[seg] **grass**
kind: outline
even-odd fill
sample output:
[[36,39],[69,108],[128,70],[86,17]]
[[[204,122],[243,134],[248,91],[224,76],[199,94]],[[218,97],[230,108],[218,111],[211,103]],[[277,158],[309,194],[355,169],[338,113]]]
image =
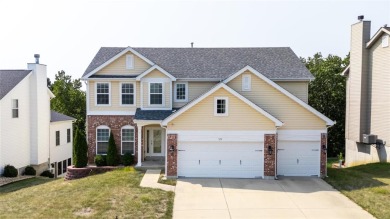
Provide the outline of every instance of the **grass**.
[[390,209],[388,205],[390,202],[390,163],[376,163],[341,169],[331,168],[331,163],[337,162],[337,159],[328,159],[328,177],[324,179],[335,188],[373,215],[378,218],[390,218]]
[[174,192],[166,192],[158,189],[144,188],[138,186],[144,174],[130,168],[123,168],[117,170],[72,181],[65,181],[62,179],[50,179],[35,178],[14,183],[0,187],[0,218],[75,218],[79,217],[106,218],[148,218],[172,218]]
[[158,183],[165,184],[169,185],[176,186],[176,184],[177,180],[175,179],[164,179],[164,173],[161,173],[159,178]]

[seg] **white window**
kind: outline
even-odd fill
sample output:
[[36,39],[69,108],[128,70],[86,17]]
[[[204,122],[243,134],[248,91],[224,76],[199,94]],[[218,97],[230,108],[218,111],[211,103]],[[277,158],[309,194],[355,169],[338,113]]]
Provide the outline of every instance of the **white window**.
[[59,146],[60,144],[60,131],[56,131],[56,146]]
[[110,83],[96,83],[96,101],[97,105],[110,105]]
[[151,82],[149,85],[149,96],[150,94],[149,101],[149,105],[162,105],[163,103],[163,84],[161,83],[155,83]]
[[70,143],[71,141],[71,129],[67,129],[67,143]]
[[383,36],[382,39],[382,47],[388,47],[389,45],[389,35],[385,35],[387,36]]
[[121,83],[121,105],[134,105],[135,98],[134,97],[135,88],[133,83]]
[[186,83],[176,83],[175,86],[174,93],[175,97],[175,101],[178,102],[187,102],[188,100],[188,84]]
[[242,91],[250,91],[251,89],[251,75],[243,75],[242,78]]
[[134,56],[132,55],[126,55],[126,69],[134,69]]
[[228,116],[228,98],[226,97],[215,97],[214,102],[214,115],[217,116]]
[[110,137],[110,129],[106,126],[100,126],[97,128],[96,135],[96,154],[107,154],[109,137]]
[[134,134],[135,136],[134,128],[131,126],[126,126],[122,128],[121,133],[121,151],[122,155],[128,153],[134,154],[135,149],[134,148]]
[[12,99],[12,118],[19,118],[19,108],[18,99]]

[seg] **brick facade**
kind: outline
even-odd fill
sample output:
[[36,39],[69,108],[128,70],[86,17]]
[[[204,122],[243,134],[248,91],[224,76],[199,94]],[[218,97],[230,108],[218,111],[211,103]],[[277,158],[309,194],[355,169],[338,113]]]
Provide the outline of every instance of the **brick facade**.
[[[327,134],[325,133],[321,133],[321,146],[320,167],[320,176],[322,177],[326,177],[326,172],[327,154]],[[325,151],[323,147],[323,146],[325,146]]]
[[96,154],[96,128],[101,125],[104,125],[109,127],[114,136],[115,141],[119,154],[121,151],[121,128],[124,126],[129,125],[134,127],[134,135],[135,140],[134,157],[135,162],[137,162],[137,153],[138,149],[137,140],[137,125],[133,122],[134,116],[128,116],[106,115],[97,115],[95,116],[88,116],[87,119],[88,128],[87,132],[88,150],[88,163],[94,163],[94,159]]
[[[167,145],[168,149],[167,156],[167,169],[166,171],[167,177],[177,177],[177,134],[168,134],[167,137]],[[170,148],[172,144],[174,146],[174,150],[170,152]]]
[[[265,134],[264,137],[264,176],[265,178],[274,177],[276,172],[276,154],[277,150],[276,143],[276,134]],[[269,155],[268,146],[271,146],[272,152],[272,153],[273,154]]]

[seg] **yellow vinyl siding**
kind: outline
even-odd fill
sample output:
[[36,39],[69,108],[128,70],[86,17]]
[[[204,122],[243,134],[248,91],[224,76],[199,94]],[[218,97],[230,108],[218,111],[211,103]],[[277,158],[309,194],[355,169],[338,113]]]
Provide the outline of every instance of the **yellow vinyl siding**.
[[170,93],[172,88],[171,87],[172,82],[162,82],[156,81],[156,83],[163,83],[163,103],[166,104],[162,106],[156,105],[149,105],[149,83],[155,83],[153,82],[142,82],[143,90],[143,108],[155,108],[164,109],[171,108],[171,101],[172,101],[171,97],[171,93]]
[[308,103],[308,86],[309,82],[285,82],[277,81],[279,82],[274,82],[297,97],[303,101],[307,103]]
[[[381,38],[370,48],[369,55],[369,69],[371,70],[371,74],[369,74],[369,90],[369,98],[371,95],[371,111],[368,112],[368,115],[372,115],[368,119],[371,123],[371,133],[377,135],[379,139],[386,141],[390,141],[390,115],[389,111],[390,107],[390,85],[389,87],[390,79],[390,47],[383,48],[381,44]],[[363,100],[368,102],[363,105],[369,105],[370,98]]]
[[[142,73],[151,67],[150,65],[140,58],[134,54],[130,52],[128,52],[117,59],[96,73],[96,75],[106,75],[127,74],[132,74],[136,75]],[[134,69],[126,69],[126,55],[133,55],[134,58]]]
[[[275,124],[270,120],[258,112],[238,98],[232,95],[224,89],[221,88],[204,99],[175,119],[168,123],[168,129],[173,130],[244,130],[242,131],[251,130],[275,130]],[[214,116],[214,97],[228,97],[228,116]]]
[[[136,92],[135,97],[136,106],[121,106],[120,103],[120,83],[122,82],[116,81],[110,81],[112,82],[106,81],[101,83],[109,82],[111,84],[111,93],[110,91],[111,99],[111,106],[98,106],[97,107],[95,97],[96,99],[96,88],[95,84],[101,82],[93,81],[88,81],[89,91],[89,111],[134,111],[134,113],[136,109],[139,104],[139,91],[140,91],[139,87],[139,82],[128,82],[131,83],[135,83],[136,88]],[[127,82],[123,82],[121,83],[125,83]]]
[[[173,105],[175,108],[184,106],[184,105],[198,97],[204,93],[208,91],[214,86],[218,83],[215,82],[188,82],[188,102],[174,102]],[[175,93],[174,90],[174,86],[172,90],[172,95],[176,94]]]
[[156,70],[156,69],[152,71],[143,77],[144,78],[169,78],[168,76],[162,73],[158,70]]
[[300,105],[264,81],[248,71],[244,74],[251,74],[252,87],[251,91],[242,91],[241,77],[239,76],[234,79],[228,83],[229,88],[230,87],[263,109],[283,122],[285,124],[278,129],[282,129],[280,130],[297,129],[305,130],[312,129],[323,129],[326,127],[326,123],[316,115],[304,108]]

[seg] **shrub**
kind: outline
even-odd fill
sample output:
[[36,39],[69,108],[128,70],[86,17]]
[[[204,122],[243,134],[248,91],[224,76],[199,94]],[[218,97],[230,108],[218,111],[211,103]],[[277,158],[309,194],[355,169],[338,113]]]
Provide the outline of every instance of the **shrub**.
[[107,165],[106,156],[102,155],[96,155],[95,158],[95,162],[96,166],[105,166]]
[[46,170],[42,172],[40,176],[52,178],[54,178],[54,174],[53,174],[48,170]]
[[115,142],[114,137],[112,133],[111,131],[108,144],[107,155],[107,159],[106,159],[108,167],[109,166],[117,166],[118,164],[118,154]]
[[24,175],[30,175],[35,176],[36,175],[36,171],[32,166],[28,166],[25,168]]
[[17,177],[18,175],[18,171],[14,166],[10,165],[6,165],[4,169],[4,171],[3,176],[6,177]]
[[122,156],[122,161],[123,165],[128,166],[132,165],[134,160],[134,158],[132,154],[131,153],[127,153]]
[[86,140],[85,135],[80,129],[76,128],[74,141],[73,144],[73,159],[74,167],[79,168],[86,167],[88,163],[88,158],[87,151],[88,153],[88,148]]

